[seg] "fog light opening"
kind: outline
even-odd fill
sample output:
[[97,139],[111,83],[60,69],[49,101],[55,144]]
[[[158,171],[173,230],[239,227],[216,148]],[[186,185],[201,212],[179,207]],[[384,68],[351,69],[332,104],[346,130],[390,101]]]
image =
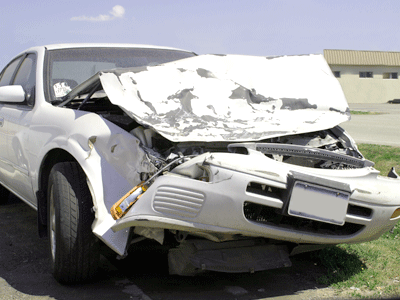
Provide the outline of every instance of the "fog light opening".
[[400,208],[397,208],[394,212],[391,217],[391,219],[394,219],[400,216]]

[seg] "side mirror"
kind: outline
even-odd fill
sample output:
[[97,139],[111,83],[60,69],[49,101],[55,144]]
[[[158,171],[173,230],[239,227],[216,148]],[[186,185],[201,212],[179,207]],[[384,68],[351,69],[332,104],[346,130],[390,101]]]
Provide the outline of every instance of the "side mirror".
[[0,102],[7,102],[20,103],[25,101],[25,92],[22,87],[21,85],[12,85],[8,86],[4,86],[0,87]]

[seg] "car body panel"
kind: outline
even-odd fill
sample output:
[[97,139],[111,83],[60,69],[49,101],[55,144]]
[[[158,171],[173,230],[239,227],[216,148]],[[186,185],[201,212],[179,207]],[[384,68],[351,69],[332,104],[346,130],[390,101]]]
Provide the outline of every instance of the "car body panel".
[[[178,175],[186,168],[184,163],[177,172],[159,178],[153,184],[134,205],[124,217],[119,220],[113,228],[115,230],[133,226],[152,227],[164,227],[176,230],[191,231],[203,231],[218,240],[221,234],[266,237],[298,243],[315,243],[326,244],[353,243],[367,241],[373,236],[378,237],[385,231],[394,226],[398,219],[386,223],[394,211],[399,205],[399,201],[393,202],[387,199],[396,197],[395,188],[399,184],[398,180],[380,177],[374,168],[351,170],[311,170],[307,168],[283,164],[267,158],[255,152],[245,156],[237,154],[207,153],[198,158],[198,162],[208,166],[213,177],[209,182],[190,179]],[[296,172],[313,177],[313,183],[321,179],[349,184],[352,194],[349,203],[373,209],[374,216],[357,216],[348,212],[345,217],[347,222],[359,224],[366,227],[354,234],[342,235],[331,233],[305,232],[300,229],[279,227],[270,222],[258,223],[245,218],[244,213],[244,202],[250,202],[273,208],[282,209],[285,203],[285,199],[265,195],[261,195],[248,192],[247,188],[250,182],[254,182],[283,189],[288,189],[287,175]],[[192,200],[178,200],[186,194],[193,193]],[[166,197],[160,196],[170,190],[170,196]],[[275,170],[267,174],[262,170]],[[188,161],[188,165],[196,162]],[[379,191],[385,191],[384,195]]]
[[[61,149],[67,152],[76,159],[86,173],[96,209],[96,220],[92,230],[103,240],[103,235],[107,235],[107,241],[114,250],[122,255],[124,253],[127,239],[127,231],[116,234],[109,230],[110,225],[106,226],[107,230],[103,231],[103,222],[115,224],[109,213],[109,207],[122,196],[122,191],[127,189],[139,179],[119,174],[117,170],[127,166],[125,161],[116,162],[111,155],[111,147],[125,143],[136,144],[137,139],[133,136],[95,114],[82,111],[75,111],[71,109],[57,108],[46,102],[42,112],[36,114],[31,126],[29,134],[31,140],[36,142],[31,144],[29,161],[33,162],[32,169],[37,171],[32,174],[34,182],[38,183],[39,172],[42,167],[41,163],[49,152],[55,149]],[[117,245],[113,245],[113,240],[122,235],[126,238]],[[90,148],[89,141],[90,137],[95,137],[96,149]],[[135,169],[131,169],[132,174],[136,174]],[[107,160],[113,160],[111,165]],[[119,142],[122,138],[123,142]]]
[[349,109],[340,86],[321,55],[279,57],[268,59],[264,57],[202,55],[169,63],[159,66],[128,70],[103,71],[99,75],[103,87],[111,102],[121,107],[133,118],[143,125],[149,126],[171,141],[204,141],[208,142],[229,140],[240,141],[250,141],[305,132],[310,132],[330,128],[350,119]]
[[7,166],[2,171],[8,173],[3,177],[5,183],[13,190],[18,192],[18,194],[35,206],[34,197],[29,170],[28,161],[26,155],[26,147],[29,143],[28,127],[31,122],[32,115],[32,111],[29,107],[16,105],[16,106],[3,107],[0,112],[5,124],[5,129],[7,133],[6,142],[7,140]]

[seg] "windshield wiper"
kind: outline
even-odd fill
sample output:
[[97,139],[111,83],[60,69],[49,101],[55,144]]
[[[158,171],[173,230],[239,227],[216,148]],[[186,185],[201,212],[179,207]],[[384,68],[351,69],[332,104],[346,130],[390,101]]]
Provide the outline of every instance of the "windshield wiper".
[[[58,107],[62,107],[68,104],[74,100],[82,95],[83,95],[87,94],[87,95],[77,109],[78,110],[80,110],[83,105],[88,101],[99,88],[101,85],[101,83],[99,82],[95,84],[91,90],[89,90],[89,93],[86,91],[81,94],[74,95],[74,97],[69,97],[69,94],[68,94],[61,98],[61,103],[57,104]],[[57,101],[57,100],[53,102],[51,103],[53,103]]]
[[86,97],[78,107],[77,110],[80,110],[92,96],[97,90],[101,84],[102,83],[98,82]]

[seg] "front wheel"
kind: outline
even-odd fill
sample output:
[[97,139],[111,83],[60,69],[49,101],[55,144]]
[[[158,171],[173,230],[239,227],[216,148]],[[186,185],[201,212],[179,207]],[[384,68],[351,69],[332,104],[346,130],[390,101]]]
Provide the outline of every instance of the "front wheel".
[[86,180],[86,176],[80,166],[75,162],[64,162],[55,164],[50,173],[47,196],[48,202],[48,216],[49,246],[50,250],[53,274],[56,280],[66,284],[75,283],[92,279],[96,273],[99,262],[99,242],[92,232],[91,228],[94,218],[94,214],[90,211],[93,205],[91,195]]

